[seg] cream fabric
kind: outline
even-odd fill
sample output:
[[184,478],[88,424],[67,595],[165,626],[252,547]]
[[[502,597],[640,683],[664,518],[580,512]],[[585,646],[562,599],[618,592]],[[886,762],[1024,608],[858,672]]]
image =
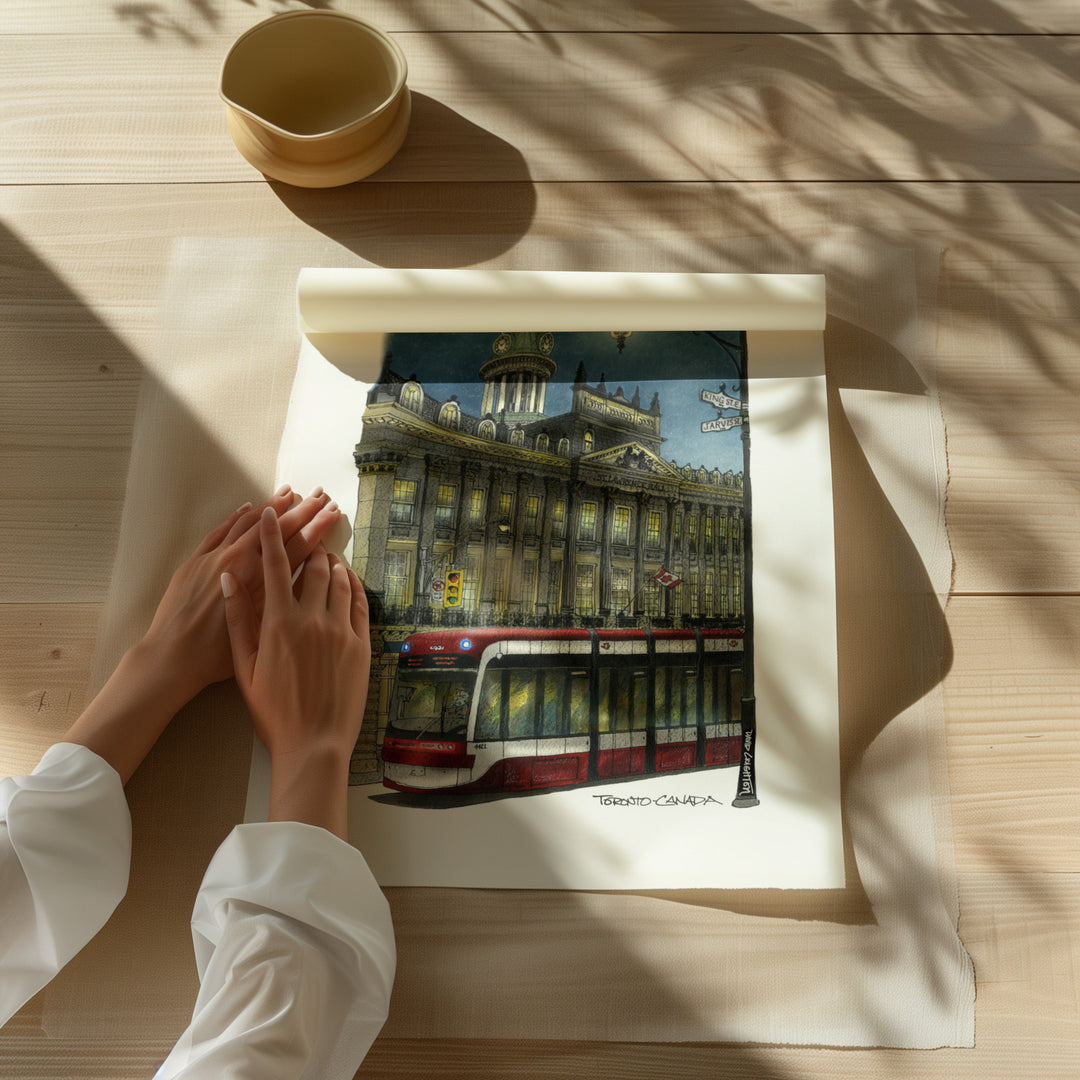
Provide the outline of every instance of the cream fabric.
[[[239,826],[231,832],[208,867],[191,918],[200,988],[190,1023],[157,1074],[157,1080],[190,1080],[244,1075],[351,1080],[386,1018],[395,967],[394,938],[387,904],[359,852],[320,828],[290,822]],[[120,778],[100,757],[80,745],[60,744],[49,749],[31,776],[0,781],[0,1023],[5,1022],[94,936],[122,898],[127,884],[131,824]]]
[[[834,479],[843,779],[847,885],[828,892],[742,890],[652,894],[542,893],[440,889],[388,890],[401,958],[387,1036],[726,1041],[914,1047],[973,1045],[975,978],[955,928],[958,914],[951,858],[940,680],[949,647],[942,607],[952,568],[943,515],[946,470],[944,434],[928,358],[934,334],[933,296],[915,295],[913,281],[932,282],[935,251],[868,246],[857,233],[823,237],[812,262],[793,266],[763,240],[728,245],[715,264],[676,269],[826,273],[830,316],[825,339]],[[298,347],[295,280],[302,266],[363,265],[336,244],[179,241],[163,312],[163,338],[147,376],[137,426],[114,585],[102,627],[97,671],[103,677],[125,644],[146,623],[170,570],[207,527],[234,505],[269,490]],[[156,1030],[169,1030],[181,1006],[172,987],[137,979],[130,956],[147,914],[133,909],[110,942],[47,998],[47,1023],[56,1034],[122,1031],[114,1003],[122,992],[143,1002]],[[159,808],[165,790],[203,801],[208,791],[187,789],[178,777],[201,775],[199,759],[180,726],[174,746],[162,747],[137,795],[160,824],[146,846],[162,875],[184,880],[186,854]],[[241,790],[247,778],[247,741],[228,735],[240,707],[223,693],[196,704],[190,730],[211,733],[238,760],[220,774]],[[81,1012],[77,988],[91,977],[102,987],[101,1005]],[[602,264],[625,270],[632,251],[604,250]],[[521,266],[512,251],[500,260],[500,269]],[[889,290],[889,304],[878,303],[876,289]]]

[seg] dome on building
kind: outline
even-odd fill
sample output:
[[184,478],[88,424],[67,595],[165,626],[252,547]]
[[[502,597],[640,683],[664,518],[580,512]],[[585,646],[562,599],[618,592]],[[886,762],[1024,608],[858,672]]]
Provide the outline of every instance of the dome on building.
[[547,382],[558,367],[550,357],[556,342],[552,332],[503,332],[493,340],[491,357],[481,366],[479,373],[485,384],[481,411],[483,415],[505,416],[507,422],[529,422],[543,417]]

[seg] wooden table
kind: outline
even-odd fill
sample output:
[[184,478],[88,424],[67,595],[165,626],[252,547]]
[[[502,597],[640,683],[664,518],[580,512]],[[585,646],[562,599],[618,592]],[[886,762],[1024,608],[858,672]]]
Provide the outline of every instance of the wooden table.
[[[947,617],[953,653],[944,684],[963,938],[978,972],[977,1048],[933,1052],[611,1044],[379,1041],[362,1072],[369,1077],[928,1077],[1063,1080],[1080,1074],[1080,734],[1080,344],[1080,138],[1080,7],[1072,0],[801,0],[486,1],[336,2],[396,33],[409,60],[416,115],[406,147],[381,174],[357,187],[315,194],[266,183],[232,149],[216,94],[217,69],[231,39],[284,4],[265,0],[158,0],[148,3],[7,0],[0,15],[0,423],[0,649],[0,771],[27,770],[79,713],[119,523],[142,358],[151,346],[171,241],[178,236],[331,240],[375,264],[591,269],[805,271],[813,243],[842,227],[892,246],[916,241],[939,252],[936,275],[919,283],[937,298],[936,369],[948,435],[950,479],[947,513],[956,566]],[[41,1040],[35,1077],[152,1075],[155,1048]],[[890,310],[889,284],[870,269],[830,276],[830,290]],[[37,1035],[33,1002],[0,1036],[0,1056]],[[746,238],[761,238],[768,265],[741,265]],[[845,344],[833,322],[825,350]]]

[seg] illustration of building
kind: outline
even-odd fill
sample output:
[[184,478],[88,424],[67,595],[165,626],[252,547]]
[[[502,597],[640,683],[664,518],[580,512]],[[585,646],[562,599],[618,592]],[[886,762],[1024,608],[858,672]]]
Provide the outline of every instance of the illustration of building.
[[[603,378],[590,386],[583,363],[577,366],[569,411],[554,416],[544,412],[549,382],[556,369],[552,333],[503,333],[494,338],[489,357],[478,357],[477,372],[484,385],[480,416],[466,413],[455,394],[436,400],[419,380],[395,373],[391,357],[368,400],[355,459],[360,479],[352,561],[372,599],[372,625],[400,628],[400,634],[448,625],[720,627],[741,625],[743,561],[742,476],[701,465],[664,460],[659,394],[645,407],[636,388],[628,399],[620,385],[611,393]],[[454,570],[461,600],[455,607],[444,603],[445,582]],[[392,663],[394,631],[387,631],[386,650]]]

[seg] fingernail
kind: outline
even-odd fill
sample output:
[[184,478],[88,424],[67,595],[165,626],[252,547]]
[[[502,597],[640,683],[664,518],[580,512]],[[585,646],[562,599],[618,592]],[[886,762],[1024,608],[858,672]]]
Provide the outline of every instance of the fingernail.
[[263,524],[269,524],[277,521],[277,516],[272,507],[266,506],[262,512],[261,519]]
[[239,507],[235,512],[237,514],[243,514],[252,509],[252,504],[249,500]]
[[275,497],[283,497],[291,491],[291,487],[288,483],[284,483],[275,493]]
[[332,501],[327,504],[324,510],[330,512],[338,512],[339,508],[336,501]]
[[315,488],[311,493],[311,498],[317,498],[321,497],[324,493],[324,488],[320,485]]
[[225,599],[231,598],[236,593],[236,585],[235,580],[230,573],[225,572],[221,574],[220,581],[222,592]]

